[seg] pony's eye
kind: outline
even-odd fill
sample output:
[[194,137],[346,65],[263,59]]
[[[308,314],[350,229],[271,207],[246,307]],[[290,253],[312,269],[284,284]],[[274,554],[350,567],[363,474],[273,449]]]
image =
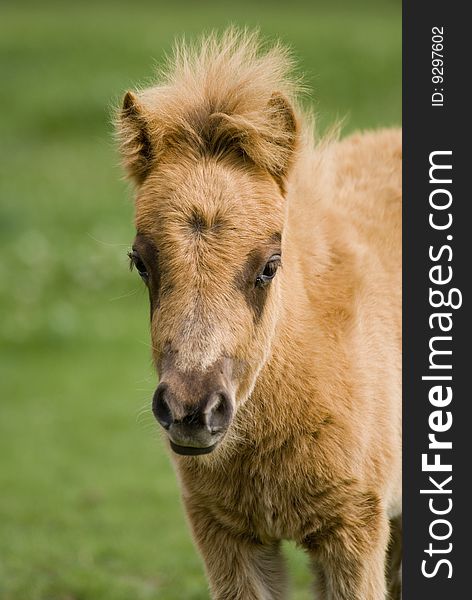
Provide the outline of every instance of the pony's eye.
[[272,256],[265,266],[262,272],[256,279],[256,287],[262,287],[273,279],[279,266],[280,266],[281,258],[279,254]]
[[130,260],[130,268],[131,270],[134,266],[138,272],[138,273],[143,280],[147,282],[149,278],[149,275],[146,267],[139,255],[135,250],[133,250],[128,253]]

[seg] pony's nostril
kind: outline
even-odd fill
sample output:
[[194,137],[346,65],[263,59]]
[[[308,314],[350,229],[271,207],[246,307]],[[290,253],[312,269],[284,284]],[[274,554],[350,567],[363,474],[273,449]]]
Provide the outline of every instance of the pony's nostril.
[[168,402],[166,400],[167,390],[167,386],[164,384],[159,384],[154,395],[152,405],[152,410],[155,417],[160,424],[166,429],[170,427],[174,421]]
[[213,433],[217,433],[226,430],[231,419],[232,411],[232,404],[228,395],[224,392],[219,392],[211,394],[211,395],[208,401],[206,413],[206,421],[208,429]]

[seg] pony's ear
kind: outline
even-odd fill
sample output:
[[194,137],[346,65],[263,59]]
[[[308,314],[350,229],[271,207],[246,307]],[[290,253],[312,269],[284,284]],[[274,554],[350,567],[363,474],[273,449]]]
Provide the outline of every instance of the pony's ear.
[[242,149],[255,163],[264,168],[273,176],[284,194],[285,192],[285,182],[291,166],[296,148],[299,128],[295,114],[291,104],[283,94],[277,92],[272,95],[267,104],[266,109],[258,126],[252,129],[248,128],[240,139]]
[[290,168],[296,146],[298,130],[297,122],[293,108],[287,99],[281,93],[274,93],[268,103],[269,117],[273,121],[275,135],[272,142],[278,146],[279,154],[279,159],[274,166],[274,175],[285,178]]
[[145,112],[136,95],[129,91],[125,94],[121,110],[119,112],[116,126],[120,144],[120,148],[123,159],[124,165],[129,176],[138,184],[142,183],[146,177],[150,169],[153,157],[153,152],[149,130]]

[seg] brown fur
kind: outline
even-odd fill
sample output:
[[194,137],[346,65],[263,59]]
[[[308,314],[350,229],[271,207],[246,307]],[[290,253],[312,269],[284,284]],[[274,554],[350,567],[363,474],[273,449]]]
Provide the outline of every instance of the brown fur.
[[[162,380],[179,382],[178,401],[196,406],[190,390],[210,386],[223,357],[233,369],[225,386],[234,402],[234,416],[225,435],[214,451],[204,456],[172,456],[181,482],[183,499],[193,534],[205,564],[214,600],[275,600],[287,597],[280,541],[293,539],[310,554],[317,577],[317,598],[329,600],[383,600],[388,597],[386,575],[397,580],[398,551],[387,566],[391,519],[398,519],[401,512],[401,132],[390,130],[355,135],[344,140],[313,143],[311,120],[298,108],[288,53],[277,46],[262,53],[256,36],[229,31],[222,39],[210,35],[197,49],[180,46],[158,85],[126,97],[118,125],[126,169],[137,184],[136,225],[150,279],[153,353]],[[282,265],[271,283],[262,290],[254,288],[254,278],[281,243]],[[391,598],[400,598],[399,585],[395,582]],[[165,367],[172,355],[172,374]]]

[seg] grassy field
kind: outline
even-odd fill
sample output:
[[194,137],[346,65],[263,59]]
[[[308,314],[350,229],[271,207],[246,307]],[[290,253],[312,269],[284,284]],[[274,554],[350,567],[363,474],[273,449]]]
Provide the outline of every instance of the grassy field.
[[[188,35],[232,23],[258,26],[270,37],[280,36],[292,46],[313,91],[321,129],[336,117],[347,116],[346,130],[400,123],[401,39],[399,2],[337,2],[303,3],[234,3],[230,11],[225,3],[100,2],[2,2],[0,17],[1,112],[0,117],[0,592],[1,600],[202,600],[208,597],[202,567],[186,528],[175,479],[148,407],[156,382],[149,361],[147,297],[135,274],[128,273],[126,253],[133,236],[131,190],[122,180],[110,125],[110,108],[130,85],[149,80],[175,35]],[[308,570],[303,555],[288,545],[294,600],[310,599]]]

